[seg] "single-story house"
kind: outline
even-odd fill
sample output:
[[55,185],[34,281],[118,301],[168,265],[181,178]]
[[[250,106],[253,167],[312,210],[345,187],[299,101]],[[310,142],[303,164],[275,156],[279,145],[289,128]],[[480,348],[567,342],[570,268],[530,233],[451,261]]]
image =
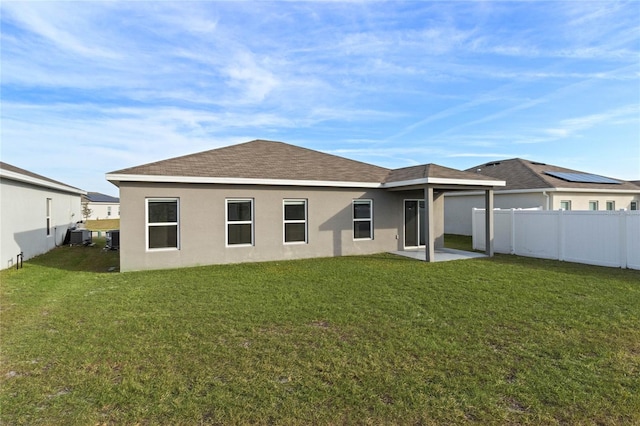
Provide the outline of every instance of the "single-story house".
[[22,253],[22,260],[26,260],[37,255],[42,254],[63,243],[67,230],[73,227],[81,218],[81,196],[87,192],[0,161],[0,269],[11,267],[18,261],[18,255]]
[[[199,265],[363,254],[423,248],[426,261],[433,261],[435,249],[443,245],[444,229],[444,206],[442,193],[459,190],[482,190],[487,204],[491,209],[493,188],[505,184],[500,180],[431,164],[393,170],[280,142],[257,140],[112,172],[106,175],[107,180],[119,187],[121,207],[120,238],[120,271],[169,268]],[[487,215],[487,241],[493,241],[492,215]],[[492,255],[492,246],[488,244],[487,252]]]
[[[495,208],[507,209],[516,208],[539,208],[545,210],[638,210],[640,206],[640,188],[634,183],[538,162],[517,158],[505,160],[495,161],[479,165],[466,170],[479,176],[484,176],[506,181],[506,185],[495,190]],[[465,235],[471,235],[472,208],[483,208],[483,200],[482,193],[475,191],[465,191],[445,194],[446,233]]]
[[87,192],[87,194],[82,197],[83,211],[83,218],[89,220],[112,219],[118,219],[120,216],[120,202],[119,198],[96,192]]

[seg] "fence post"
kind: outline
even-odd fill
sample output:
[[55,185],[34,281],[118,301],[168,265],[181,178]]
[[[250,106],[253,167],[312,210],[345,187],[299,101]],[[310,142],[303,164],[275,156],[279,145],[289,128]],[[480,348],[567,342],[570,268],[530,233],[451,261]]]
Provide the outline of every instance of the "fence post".
[[516,230],[515,223],[515,210],[513,207],[510,212],[510,225],[511,231],[510,246],[509,251],[511,255],[515,254],[515,244],[516,238],[515,234]]
[[473,209],[472,207],[472,246],[473,250],[479,250],[477,246],[478,242],[477,243],[476,226],[476,213],[478,209],[474,207]]
[[620,239],[619,237],[620,244],[620,248],[619,252],[620,258],[620,268],[628,268],[627,238],[627,220],[628,216],[626,211],[621,210],[617,212],[619,218],[620,227],[619,225]]
[[558,232],[557,236],[558,240],[557,239],[558,249],[558,260],[563,261],[565,260],[565,245],[566,239],[564,221],[564,210],[560,208],[557,212],[558,220]]

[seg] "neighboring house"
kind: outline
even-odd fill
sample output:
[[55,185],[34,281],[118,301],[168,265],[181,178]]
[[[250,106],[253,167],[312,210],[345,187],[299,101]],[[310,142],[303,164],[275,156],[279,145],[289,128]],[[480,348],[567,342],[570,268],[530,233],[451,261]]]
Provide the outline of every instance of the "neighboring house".
[[83,219],[93,220],[108,219],[118,219],[120,216],[120,202],[119,198],[95,192],[87,192],[87,194],[82,197],[83,211],[85,204],[90,211],[89,216],[84,216],[84,210],[83,213]]
[[[499,180],[430,164],[392,170],[279,142],[258,140],[117,171],[105,175],[108,180],[119,187],[121,206],[120,239],[120,271],[167,268],[199,265],[364,254],[407,249],[424,248],[427,261],[433,261],[435,248],[443,246],[444,226],[444,206],[442,193],[453,190],[484,190],[487,205],[492,206],[493,187],[505,184]],[[492,242],[492,221],[487,219],[487,234]]]
[[[640,206],[640,188],[633,183],[569,169],[548,164],[516,158],[482,164],[466,170],[480,176],[485,176],[506,181],[506,186],[500,188],[495,191],[495,208],[540,208],[544,210],[638,210]],[[445,214],[447,218],[445,233],[471,235],[471,217],[473,208],[483,208],[482,194],[475,192],[459,192],[445,195]]]
[[82,190],[0,161],[0,270],[16,265],[18,254],[22,253],[23,261],[46,252],[63,243],[67,230],[81,220],[81,198],[86,192]]

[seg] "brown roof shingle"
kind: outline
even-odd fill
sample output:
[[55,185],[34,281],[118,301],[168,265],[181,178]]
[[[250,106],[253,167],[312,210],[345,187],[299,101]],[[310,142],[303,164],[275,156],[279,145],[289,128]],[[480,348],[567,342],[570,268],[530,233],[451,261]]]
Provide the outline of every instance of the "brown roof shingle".
[[33,178],[48,182],[59,185],[64,186],[81,191],[81,189],[72,186],[49,178],[29,171],[12,165],[4,162],[0,162],[0,169],[11,172],[16,173]]
[[413,166],[392,170],[390,172],[385,182],[399,182],[427,178],[441,178],[448,179],[471,180],[481,180],[492,181],[497,180],[492,177],[476,174],[466,171],[462,171],[437,165],[437,164],[430,163],[423,165]]
[[109,175],[129,175],[154,176],[255,179],[264,179],[306,181],[388,183],[414,180],[426,178],[441,178],[484,181],[494,181],[494,178],[431,164],[419,165],[394,170],[276,141],[256,140],[244,143],[174,158],[111,172]]
[[249,142],[170,159],[116,171],[111,174],[174,176],[195,177],[211,177],[263,179],[362,182],[383,182],[388,174],[389,169],[280,142],[260,140]]
[[544,172],[559,172],[583,174],[583,172],[543,163],[526,160],[518,158],[496,161],[479,165],[466,170],[479,175],[488,176],[506,181],[506,186],[498,189],[499,190],[535,189],[560,188],[597,189],[624,190],[637,190],[638,187],[629,182],[618,180],[622,183],[617,184],[609,183],[594,183],[572,182],[548,175]]

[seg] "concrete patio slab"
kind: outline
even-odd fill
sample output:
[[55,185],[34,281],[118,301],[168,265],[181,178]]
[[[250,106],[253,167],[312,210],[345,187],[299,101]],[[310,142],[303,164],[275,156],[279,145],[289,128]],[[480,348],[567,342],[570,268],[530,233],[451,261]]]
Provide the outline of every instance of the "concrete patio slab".
[[[487,255],[483,253],[472,252],[446,248],[440,248],[435,250],[435,262],[467,259],[487,257]],[[425,261],[426,257],[425,249],[417,249],[413,250],[393,251],[392,254],[394,254],[411,258],[418,260]]]

